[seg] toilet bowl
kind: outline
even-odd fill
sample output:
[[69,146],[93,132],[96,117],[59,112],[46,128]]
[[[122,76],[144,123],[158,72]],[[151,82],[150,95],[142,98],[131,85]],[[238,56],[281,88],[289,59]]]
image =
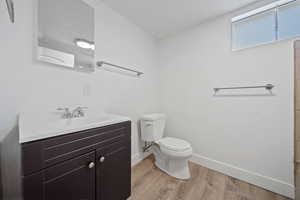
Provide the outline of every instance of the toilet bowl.
[[155,146],[153,147],[153,151],[155,159],[155,165],[160,169],[171,176],[172,176],[179,179],[189,179],[190,177],[190,171],[188,165],[188,161],[190,158],[192,154],[192,150],[191,145],[187,142],[186,141],[175,138],[171,138],[167,137],[168,138],[162,138],[161,140],[157,141]]
[[148,142],[153,142],[154,144],[152,148],[155,159],[155,165],[160,169],[169,175],[176,178],[181,179],[189,179],[191,175],[190,176],[190,171],[188,165],[188,161],[191,156],[193,152],[190,143],[184,140],[176,138],[168,137],[163,137],[164,130],[165,124],[165,115],[161,114],[153,114],[149,115],[146,115],[141,118],[141,130],[142,140]]

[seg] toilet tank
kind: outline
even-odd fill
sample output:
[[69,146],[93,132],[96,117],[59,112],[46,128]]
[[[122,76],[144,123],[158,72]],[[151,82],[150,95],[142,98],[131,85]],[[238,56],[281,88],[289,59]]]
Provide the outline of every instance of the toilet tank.
[[156,141],[162,138],[163,137],[166,119],[166,116],[163,114],[149,114],[141,117],[141,138],[143,141],[152,142]]

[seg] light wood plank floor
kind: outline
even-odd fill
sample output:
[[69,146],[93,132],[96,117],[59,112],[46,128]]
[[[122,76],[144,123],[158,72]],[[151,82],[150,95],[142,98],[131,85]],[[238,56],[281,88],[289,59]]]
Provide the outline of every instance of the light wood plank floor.
[[192,178],[187,181],[177,180],[167,175],[155,167],[153,157],[149,157],[134,167],[132,175],[132,197],[128,200],[287,200],[289,199],[255,186],[217,172],[192,163],[190,163],[190,166]]
[[300,164],[295,163],[297,164],[295,164],[296,172],[295,170],[296,174],[295,172],[296,186],[296,196],[295,194],[296,198],[294,199],[299,200],[300,200]]

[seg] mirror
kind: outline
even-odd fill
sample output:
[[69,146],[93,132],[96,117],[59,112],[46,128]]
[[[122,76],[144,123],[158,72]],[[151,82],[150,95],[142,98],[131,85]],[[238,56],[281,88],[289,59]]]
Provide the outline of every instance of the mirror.
[[38,0],[38,39],[37,56],[38,60],[72,69],[77,71],[90,72],[94,71],[94,52],[95,48],[94,39],[94,8],[82,0]]

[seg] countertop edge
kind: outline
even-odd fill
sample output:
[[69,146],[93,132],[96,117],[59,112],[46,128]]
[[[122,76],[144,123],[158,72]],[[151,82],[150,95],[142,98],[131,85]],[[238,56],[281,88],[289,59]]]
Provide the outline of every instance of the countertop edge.
[[82,127],[80,128],[69,129],[69,130],[55,132],[42,134],[34,136],[24,137],[22,137],[23,134],[19,126],[19,144],[22,144],[32,142],[39,140],[41,140],[53,137],[61,136],[73,133],[91,129],[104,127],[107,126],[121,123],[126,122],[132,122],[132,120],[131,119],[126,117],[122,117],[122,119],[118,119],[113,121],[109,121],[104,123],[99,123]]

